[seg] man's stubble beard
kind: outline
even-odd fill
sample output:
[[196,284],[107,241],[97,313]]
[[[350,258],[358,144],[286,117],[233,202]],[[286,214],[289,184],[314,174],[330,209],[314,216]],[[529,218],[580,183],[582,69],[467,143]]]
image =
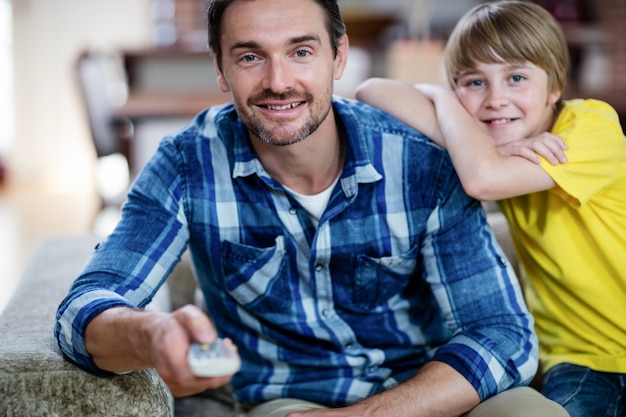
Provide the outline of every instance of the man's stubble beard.
[[[239,114],[247,114],[245,119],[240,116],[250,133],[255,136],[263,143],[278,147],[289,146],[301,142],[317,130],[322,123],[327,119],[332,107],[332,90],[324,96],[324,102],[329,103],[325,109],[314,106],[308,116],[304,125],[300,127],[293,128],[280,126],[272,132],[257,118],[253,112],[246,113],[243,109],[237,109]],[[304,96],[304,101],[309,104],[314,103],[312,95],[308,93],[298,95],[299,97]],[[282,100],[290,97],[278,97]],[[252,98],[249,102],[256,102]],[[276,97],[276,95],[268,95],[271,97]]]

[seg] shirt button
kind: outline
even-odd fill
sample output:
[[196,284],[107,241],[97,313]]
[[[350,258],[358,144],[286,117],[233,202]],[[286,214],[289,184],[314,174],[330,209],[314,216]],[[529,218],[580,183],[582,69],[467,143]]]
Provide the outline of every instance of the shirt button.
[[373,374],[373,373],[377,372],[378,368],[378,366],[371,366],[368,368],[368,372]]
[[289,213],[293,215],[297,214],[297,212],[296,208],[293,208],[293,207],[289,209]]
[[321,272],[324,268],[323,265],[319,264],[318,263],[315,267],[315,271],[317,272]]
[[331,310],[329,309],[323,309],[322,312],[322,316],[326,318],[330,317],[331,315]]

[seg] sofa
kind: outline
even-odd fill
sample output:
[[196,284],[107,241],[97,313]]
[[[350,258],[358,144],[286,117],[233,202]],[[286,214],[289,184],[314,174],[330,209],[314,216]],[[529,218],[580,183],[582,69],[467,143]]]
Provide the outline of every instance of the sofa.
[[[191,397],[174,399],[163,382],[154,370],[143,370],[111,377],[97,377],[82,370],[62,358],[52,336],[55,313],[59,303],[86,262],[100,239],[94,235],[58,237],[44,240],[31,253],[19,285],[0,317],[0,400],[0,416],[17,416],[153,416],[194,416],[233,417],[237,415],[227,389],[213,390]],[[163,309],[176,308],[195,301],[195,282],[188,257],[183,258],[150,308]],[[516,269],[517,261],[508,234],[508,227],[501,213],[493,206],[486,206],[489,220],[504,250]]]

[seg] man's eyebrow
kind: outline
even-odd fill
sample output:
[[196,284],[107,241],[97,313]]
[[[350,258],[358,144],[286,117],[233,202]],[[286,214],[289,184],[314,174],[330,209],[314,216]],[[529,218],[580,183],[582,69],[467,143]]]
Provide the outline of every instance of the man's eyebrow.
[[321,40],[319,36],[311,34],[306,34],[308,35],[304,35],[291,39],[290,45],[291,44],[297,44],[301,43],[310,42],[312,41],[321,44]]
[[256,42],[252,41],[241,41],[233,44],[229,49],[230,53],[238,49],[259,49],[260,45]]
[[[296,45],[302,43],[309,42],[313,42],[321,44],[321,40],[319,36],[315,35],[302,35],[290,39],[288,43],[290,45]],[[232,52],[240,49],[262,49],[261,45],[255,41],[240,41],[235,43],[228,49]]]

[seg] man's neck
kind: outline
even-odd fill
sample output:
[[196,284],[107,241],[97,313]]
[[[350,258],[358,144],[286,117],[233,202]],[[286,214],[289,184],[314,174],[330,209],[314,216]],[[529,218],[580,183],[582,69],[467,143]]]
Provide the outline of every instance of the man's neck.
[[343,166],[344,158],[344,142],[340,136],[335,124],[331,132],[326,129],[319,129],[307,138],[295,144],[281,147],[264,143],[252,137],[253,146],[262,165],[271,176],[285,186],[301,194],[312,195],[319,193],[329,187],[340,174]]

